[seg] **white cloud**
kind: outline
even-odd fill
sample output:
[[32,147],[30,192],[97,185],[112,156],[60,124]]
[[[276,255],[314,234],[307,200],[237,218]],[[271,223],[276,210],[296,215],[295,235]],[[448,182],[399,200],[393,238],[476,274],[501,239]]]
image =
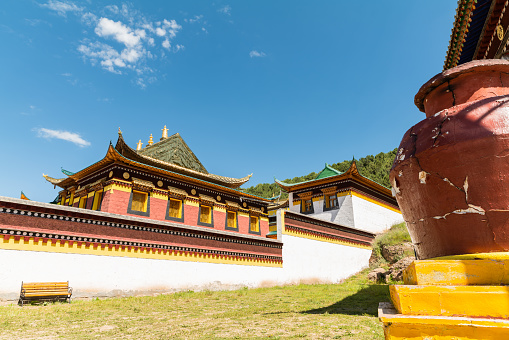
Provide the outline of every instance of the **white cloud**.
[[163,29],[159,27],[158,26],[155,30],[155,31],[158,36],[162,36],[166,35],[166,31]]
[[221,14],[231,15],[231,7],[229,5],[225,5],[225,6],[219,9],[218,12],[223,13]]
[[203,20],[203,15],[196,15],[192,18],[187,20],[188,22],[192,24],[193,23],[201,21],[202,18]]
[[81,7],[79,7],[73,3],[69,1],[68,1],[49,0],[47,4],[42,4],[39,6],[45,7],[56,12],[57,12],[58,15],[65,17],[67,16],[67,12],[80,12],[84,9]]
[[[183,49],[183,45],[174,43],[178,32],[183,28],[175,20],[163,18],[153,21],[135,9],[132,4],[110,5],[91,11],[87,8],[78,6],[68,0],[43,0],[48,2],[41,6],[52,10],[63,16],[67,13],[73,12],[76,14],[75,19],[84,27],[82,31],[83,37],[78,45],[78,51],[86,62],[115,74],[129,74],[134,75],[134,83],[143,88],[157,80],[155,73],[157,69],[153,64],[169,56],[166,51],[176,52]],[[74,77],[70,74],[62,74],[70,80]],[[201,20],[202,16],[195,16],[193,20]]]
[[29,109],[33,109],[32,110],[36,108],[36,106],[32,105],[28,106],[31,108]]
[[267,55],[263,52],[261,52],[254,50],[252,50],[249,54],[249,55],[251,58],[258,57],[264,57]]
[[70,77],[73,75],[70,73],[64,73],[60,75],[62,75],[62,76],[66,77]]
[[[116,22],[107,18],[101,18],[95,29],[96,34],[101,37],[111,37],[119,42],[124,44],[129,47],[133,47],[139,44],[140,40],[140,35],[136,35],[131,29],[120,22],[121,21]],[[144,30],[142,35],[145,36]]]
[[85,147],[91,145],[91,143],[83,139],[79,134],[67,131],[55,130],[48,129],[44,128],[34,129],[37,133],[37,137],[49,139],[53,139],[54,138],[63,140],[71,142],[81,147]]

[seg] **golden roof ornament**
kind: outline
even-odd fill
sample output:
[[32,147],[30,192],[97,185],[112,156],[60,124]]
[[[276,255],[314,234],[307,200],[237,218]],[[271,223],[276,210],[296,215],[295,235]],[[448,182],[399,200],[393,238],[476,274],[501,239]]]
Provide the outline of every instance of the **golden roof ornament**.
[[148,143],[148,146],[151,146],[153,143],[153,137],[151,133],[150,135]]
[[141,142],[141,138],[137,144],[137,146],[136,150],[139,151],[143,148],[142,147],[143,143]]
[[121,135],[122,135],[122,133],[120,127],[118,129],[118,134]]
[[167,139],[168,137],[168,130],[170,130],[166,128],[166,124],[162,130],[162,135],[161,140],[163,139]]

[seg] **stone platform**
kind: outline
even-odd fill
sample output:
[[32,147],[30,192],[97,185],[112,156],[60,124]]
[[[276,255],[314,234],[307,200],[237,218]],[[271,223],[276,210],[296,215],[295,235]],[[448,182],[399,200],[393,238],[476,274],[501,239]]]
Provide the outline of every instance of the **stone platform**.
[[463,255],[415,261],[404,271],[404,285],[394,285],[390,287],[392,303],[381,301],[378,312],[380,321],[384,324],[385,340],[420,339],[432,340],[459,339],[509,339],[509,286],[509,253],[490,253],[486,254]]

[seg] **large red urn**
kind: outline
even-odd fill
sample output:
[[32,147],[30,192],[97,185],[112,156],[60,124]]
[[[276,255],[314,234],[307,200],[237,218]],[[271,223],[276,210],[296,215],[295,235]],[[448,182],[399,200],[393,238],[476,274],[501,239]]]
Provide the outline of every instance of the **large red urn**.
[[440,73],[423,85],[415,97],[416,106],[426,114],[426,118],[408,130],[402,140],[390,174],[391,183],[414,244],[418,257],[422,259],[450,255],[509,251],[509,63],[501,60],[485,60],[470,62]]

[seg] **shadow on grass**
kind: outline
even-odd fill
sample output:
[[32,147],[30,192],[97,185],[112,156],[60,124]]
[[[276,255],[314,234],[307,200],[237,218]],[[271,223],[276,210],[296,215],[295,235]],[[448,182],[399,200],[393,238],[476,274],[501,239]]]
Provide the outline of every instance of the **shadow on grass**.
[[329,306],[300,312],[306,314],[336,314],[359,315],[366,315],[377,316],[379,302],[384,301],[390,301],[389,285],[374,284],[360,290],[356,293],[345,298]]

